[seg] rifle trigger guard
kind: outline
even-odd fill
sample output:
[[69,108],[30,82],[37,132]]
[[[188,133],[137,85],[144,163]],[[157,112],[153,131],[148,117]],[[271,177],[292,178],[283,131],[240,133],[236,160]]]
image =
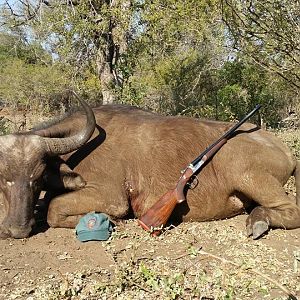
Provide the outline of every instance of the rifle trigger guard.
[[195,175],[194,174],[191,178],[190,182],[188,183],[189,189],[193,190],[194,189],[196,188],[199,182],[199,180],[197,176]]

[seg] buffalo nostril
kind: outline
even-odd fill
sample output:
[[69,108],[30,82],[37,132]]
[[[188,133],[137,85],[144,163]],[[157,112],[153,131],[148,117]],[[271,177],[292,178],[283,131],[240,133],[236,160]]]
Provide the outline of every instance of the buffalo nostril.
[[35,224],[36,223],[34,218],[32,218],[29,222],[29,227],[31,227],[32,228]]
[[28,224],[29,225],[23,226],[17,226],[11,225],[9,228],[10,236],[17,239],[20,239],[29,237],[30,234],[35,223],[35,220],[33,219],[31,219]]
[[0,239],[6,239],[10,237],[10,233],[2,226],[0,224]]
[[13,238],[20,239],[29,237],[30,233],[32,229],[31,227],[29,228],[24,228],[20,229],[12,228],[10,229],[11,237]]

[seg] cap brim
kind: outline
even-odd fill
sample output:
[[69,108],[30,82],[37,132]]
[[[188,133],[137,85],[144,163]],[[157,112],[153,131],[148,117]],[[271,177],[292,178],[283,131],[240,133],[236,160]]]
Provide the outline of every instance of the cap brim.
[[94,231],[76,232],[77,238],[78,240],[82,242],[89,241],[103,241],[108,240],[108,239],[110,236],[110,231],[106,230],[105,231],[101,230],[98,230]]

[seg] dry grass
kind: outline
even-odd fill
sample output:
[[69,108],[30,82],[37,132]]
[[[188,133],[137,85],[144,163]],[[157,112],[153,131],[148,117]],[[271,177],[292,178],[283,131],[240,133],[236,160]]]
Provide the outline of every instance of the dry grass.
[[257,242],[246,237],[243,229],[246,215],[228,220],[199,223],[186,223],[167,231],[161,236],[157,238],[150,237],[147,233],[137,226],[135,221],[127,221],[119,225],[110,240],[99,244],[111,258],[112,263],[108,269],[98,266],[92,271],[88,269],[79,273],[53,275],[34,282],[34,287],[21,285],[5,299],[16,299],[20,297],[27,300],[42,299],[171,299],[291,299],[283,289],[295,295],[300,295],[300,231],[293,231],[275,230]]
[[298,129],[289,129],[279,130],[274,133],[283,140],[289,147],[293,152],[295,156],[299,159],[300,159],[300,128]]

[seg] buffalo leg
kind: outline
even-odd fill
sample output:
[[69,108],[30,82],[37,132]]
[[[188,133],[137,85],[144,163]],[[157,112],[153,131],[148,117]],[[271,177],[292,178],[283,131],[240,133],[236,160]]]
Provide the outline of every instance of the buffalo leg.
[[105,213],[113,219],[121,218],[127,215],[129,210],[129,204],[125,193],[120,189],[115,186],[111,189],[109,194],[103,196],[100,191],[99,191],[88,186],[86,188],[58,196],[51,200],[49,207],[47,219],[48,223],[51,227],[74,228],[82,216],[92,211]]
[[243,180],[243,184],[240,191],[249,198],[253,200],[260,205],[253,209],[246,221],[247,230],[247,234],[253,236],[253,239],[259,238],[263,234],[271,227],[276,228],[292,229],[300,227],[300,207],[295,204],[286,194],[283,188],[277,179],[270,175],[261,176],[249,174],[245,180]]

